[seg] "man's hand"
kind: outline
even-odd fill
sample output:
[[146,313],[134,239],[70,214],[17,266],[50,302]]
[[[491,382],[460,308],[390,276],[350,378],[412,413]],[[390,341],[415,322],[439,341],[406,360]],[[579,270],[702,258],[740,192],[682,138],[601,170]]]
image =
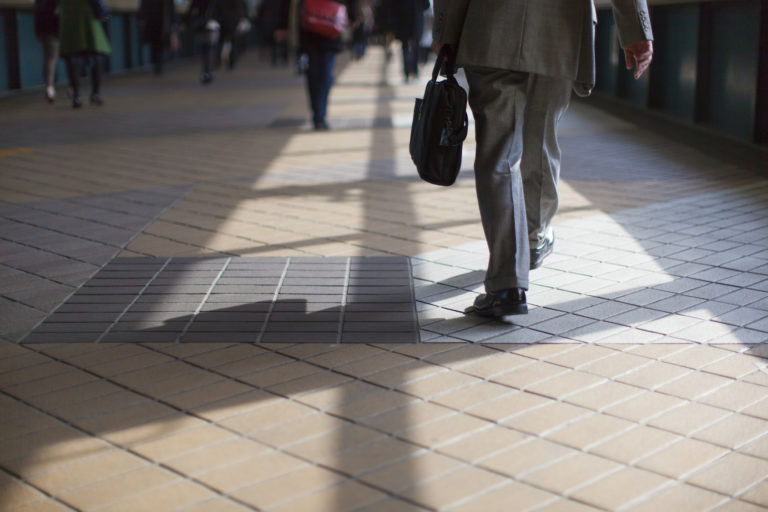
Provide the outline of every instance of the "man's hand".
[[631,70],[634,66],[634,78],[639,79],[651,63],[653,56],[653,46],[652,41],[641,41],[628,46],[624,50],[626,69]]
[[448,43],[443,43],[433,42],[432,47],[432,49],[435,54],[439,54],[443,47],[447,45],[449,46],[451,50],[455,53],[454,50],[456,49],[451,45],[446,44]]

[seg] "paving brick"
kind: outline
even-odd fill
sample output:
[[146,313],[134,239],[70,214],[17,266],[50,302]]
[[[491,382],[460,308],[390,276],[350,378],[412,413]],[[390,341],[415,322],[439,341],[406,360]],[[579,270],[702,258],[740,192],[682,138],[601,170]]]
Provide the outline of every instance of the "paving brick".
[[45,321],[35,331],[39,333],[80,333],[103,332],[109,328],[111,324],[109,323],[91,322],[73,322],[60,323]]
[[56,333],[34,332],[23,338],[23,343],[86,343],[95,342],[99,339],[100,333],[96,332],[84,333],[85,332],[71,333]]

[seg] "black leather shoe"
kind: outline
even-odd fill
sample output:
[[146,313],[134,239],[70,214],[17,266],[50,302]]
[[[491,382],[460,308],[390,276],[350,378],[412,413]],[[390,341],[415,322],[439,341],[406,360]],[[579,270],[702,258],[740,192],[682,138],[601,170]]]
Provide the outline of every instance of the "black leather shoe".
[[531,270],[539,268],[547,257],[553,253],[554,241],[554,232],[552,232],[552,237],[548,239],[545,238],[543,242],[537,247],[530,250],[530,268]]
[[477,297],[473,305],[465,309],[465,314],[473,314],[485,317],[494,317],[498,318],[509,315],[527,314],[528,311],[526,299],[525,290],[518,288],[496,292],[490,292],[486,294],[482,294]]

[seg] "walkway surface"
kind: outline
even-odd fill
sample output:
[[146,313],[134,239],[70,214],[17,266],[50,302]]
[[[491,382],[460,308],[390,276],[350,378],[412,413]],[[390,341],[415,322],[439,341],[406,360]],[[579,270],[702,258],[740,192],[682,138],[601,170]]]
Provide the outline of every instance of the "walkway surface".
[[589,103],[574,102],[561,132],[564,156],[555,254],[532,277],[530,314],[505,322],[465,317],[461,312],[480,291],[487,254],[478,219],[471,168],[473,139],[467,140],[464,170],[454,187],[439,188],[419,181],[408,156],[409,117],[423,83],[403,84],[398,65],[375,47],[364,61],[342,63],[331,100],[330,133],[308,130],[303,80],[288,69],[271,69],[249,53],[240,68],[205,87],[196,82],[196,63],[179,63],[161,78],[140,74],[108,79],[104,106],[72,110],[64,99],[51,106],[32,95],[0,97],[0,509],[5,512],[38,511],[398,511],[759,511],[768,506],[768,186],[765,161],[706,136],[685,134],[670,124],[614,115]]

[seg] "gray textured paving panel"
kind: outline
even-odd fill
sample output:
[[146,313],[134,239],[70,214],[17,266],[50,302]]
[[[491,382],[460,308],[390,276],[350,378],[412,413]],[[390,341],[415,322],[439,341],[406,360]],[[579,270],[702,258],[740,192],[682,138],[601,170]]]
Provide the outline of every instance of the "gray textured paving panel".
[[409,259],[404,257],[360,257],[356,258],[227,258],[205,259],[175,258],[118,258],[109,263],[25,338],[22,343],[76,342],[220,342],[414,343],[420,341]]
[[[0,307],[0,339],[17,341],[104,265],[150,222],[188,191],[188,186],[155,190],[141,190],[87,197],[79,197],[0,205]],[[84,295],[98,294],[107,287],[120,286],[132,287],[141,282],[142,274],[134,274],[135,280],[129,280],[123,271],[117,269],[100,275],[100,280],[87,289]],[[111,289],[99,305],[115,302],[116,289]],[[79,296],[78,300],[86,300],[85,305],[94,306],[93,298]],[[109,279],[122,279],[116,283],[109,283]],[[85,308],[77,312],[94,311]]]

